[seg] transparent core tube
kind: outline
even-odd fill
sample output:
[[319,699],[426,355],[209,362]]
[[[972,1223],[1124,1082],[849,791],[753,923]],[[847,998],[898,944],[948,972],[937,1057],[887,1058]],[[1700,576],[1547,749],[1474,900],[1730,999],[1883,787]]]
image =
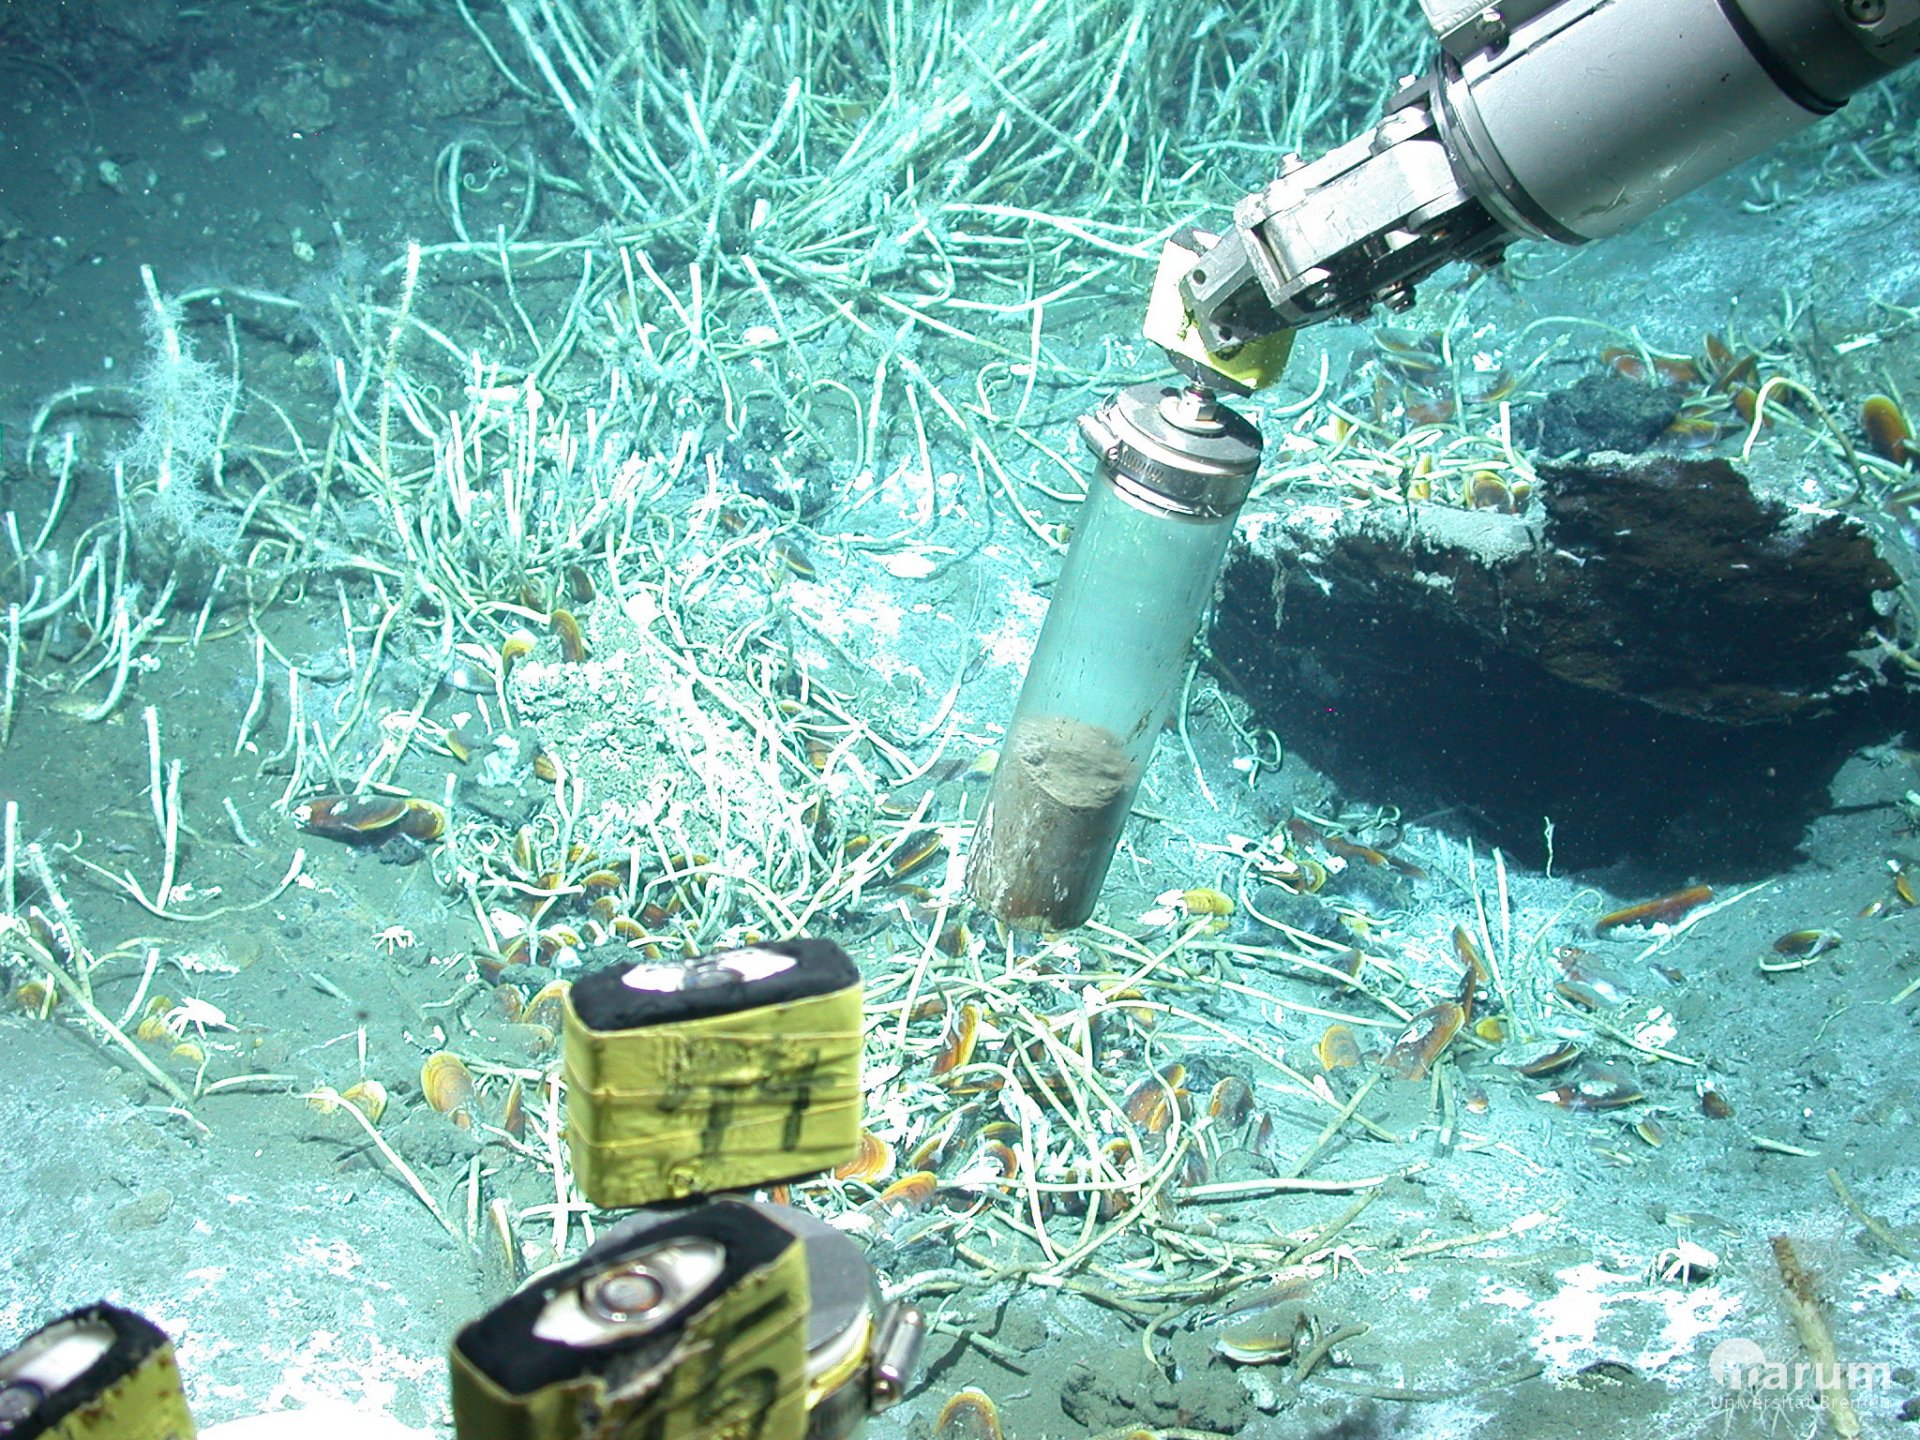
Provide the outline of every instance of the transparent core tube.
[[972,847],[967,884],[977,900],[1003,922],[1020,928],[1071,929],[1090,916],[1156,739],[1169,717],[1201,617],[1212,595],[1233,527],[1234,513],[1199,516],[1171,512],[1103,466],[1090,488],[997,764],[994,780]]

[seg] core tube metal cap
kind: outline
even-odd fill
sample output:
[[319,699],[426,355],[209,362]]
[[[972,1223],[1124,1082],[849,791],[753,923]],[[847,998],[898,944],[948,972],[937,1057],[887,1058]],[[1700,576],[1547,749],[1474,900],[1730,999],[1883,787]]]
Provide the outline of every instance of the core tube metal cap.
[[1080,420],[1082,433],[1119,490],[1136,504],[1178,515],[1209,520],[1233,515],[1246,500],[1261,456],[1262,441],[1255,427],[1241,415],[1219,403],[1212,391],[1202,386],[1149,382],[1123,390]]

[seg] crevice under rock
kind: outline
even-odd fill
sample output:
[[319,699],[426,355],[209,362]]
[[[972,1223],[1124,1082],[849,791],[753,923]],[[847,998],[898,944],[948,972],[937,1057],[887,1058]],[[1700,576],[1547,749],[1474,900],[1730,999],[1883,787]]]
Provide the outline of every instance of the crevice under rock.
[[1284,740],[1353,797],[1467,814],[1480,836],[1532,864],[1545,859],[1544,822],[1552,818],[1556,861],[1567,869],[1634,863],[1701,876],[1761,871],[1791,858],[1808,822],[1828,806],[1828,781],[1853,749],[1914,723],[1913,677],[1888,659],[1873,634],[1891,634],[1906,554],[1883,552],[1877,530],[1846,514],[1792,501],[1798,479],[1709,459],[1601,454],[1579,463],[1540,466],[1540,485],[1523,515],[1442,507],[1300,505],[1248,518],[1229,558],[1210,638],[1215,659]]

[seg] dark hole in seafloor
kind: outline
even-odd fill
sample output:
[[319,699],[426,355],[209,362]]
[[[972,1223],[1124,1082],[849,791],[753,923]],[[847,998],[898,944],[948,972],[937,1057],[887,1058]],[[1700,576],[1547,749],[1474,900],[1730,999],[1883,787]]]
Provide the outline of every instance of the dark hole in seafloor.
[[1396,805],[1409,820],[1446,811],[1448,823],[1534,867],[1546,860],[1544,821],[1551,816],[1556,871],[1613,869],[1623,882],[1662,886],[1689,879],[1728,880],[1774,872],[1798,859],[1807,826],[1830,807],[1829,784],[1840,765],[1861,745],[1889,738],[1912,721],[1911,701],[1890,693],[1852,698],[1818,717],[1744,725],[1710,723],[1567,683],[1527,660],[1495,651],[1470,630],[1378,605],[1346,604],[1308,584],[1290,586],[1278,643],[1271,634],[1270,571],[1238,555],[1230,561],[1209,639],[1216,662],[1272,728],[1351,802]]

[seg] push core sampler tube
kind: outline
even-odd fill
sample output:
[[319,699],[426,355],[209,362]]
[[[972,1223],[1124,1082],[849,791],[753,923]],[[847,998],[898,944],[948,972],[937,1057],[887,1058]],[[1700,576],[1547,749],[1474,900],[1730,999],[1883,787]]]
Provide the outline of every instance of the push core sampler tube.
[[1064,931],[1090,917],[1158,734],[1168,719],[1200,620],[1210,601],[1238,510],[1247,498],[1262,446],[1256,429],[1202,386],[1155,381],[1122,391],[1079,422],[1099,462],[1018,700],[972,846],[966,884],[976,899],[1002,922],[1018,928]]

